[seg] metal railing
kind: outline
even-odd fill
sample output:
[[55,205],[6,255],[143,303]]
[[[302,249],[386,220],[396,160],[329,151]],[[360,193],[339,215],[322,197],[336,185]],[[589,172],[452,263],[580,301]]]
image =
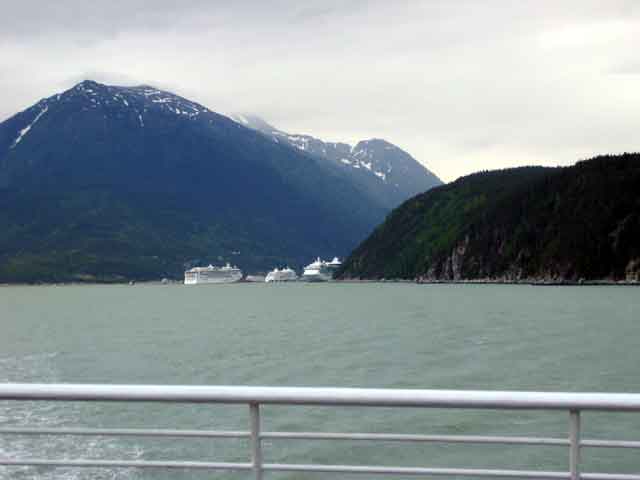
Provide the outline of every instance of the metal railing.
[[[88,401],[246,404],[249,408],[249,429],[245,431],[210,430],[59,428],[33,428],[17,427],[0,429],[0,435],[70,435],[219,438],[244,438],[250,441],[250,461],[241,463],[189,461],[99,460],[64,460],[32,458],[0,458],[0,465],[11,466],[166,468],[252,471],[256,479],[262,479],[263,473],[279,471],[430,476],[446,476],[588,480],[640,480],[640,474],[584,473],[580,471],[581,447],[640,449],[640,441],[581,439],[581,411],[640,412],[640,394],[562,393],[532,392],[429,390],[261,387],[44,384],[0,384],[0,400],[31,401]],[[563,438],[500,436],[405,434],[387,433],[268,432],[261,429],[260,405],[294,405],[439,408],[513,410],[543,410],[564,411],[568,413],[568,436]],[[568,471],[541,471],[490,469],[406,467],[272,463],[264,462],[261,442],[266,439],[282,439],[376,441],[556,446],[568,448]]]

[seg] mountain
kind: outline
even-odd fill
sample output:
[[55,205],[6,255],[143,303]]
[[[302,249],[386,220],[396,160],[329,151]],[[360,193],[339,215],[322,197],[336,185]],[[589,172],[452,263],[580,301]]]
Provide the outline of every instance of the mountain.
[[325,160],[323,166],[349,178],[368,197],[370,202],[389,210],[396,207],[408,198],[442,184],[442,181],[404,150],[384,140],[376,139],[360,141],[354,146],[344,143],[326,142],[309,135],[289,134],[274,127],[258,116],[246,114],[233,114],[229,117],[245,126],[261,132],[276,143],[289,145],[309,155]]
[[186,266],[231,261],[247,271],[264,270],[283,264],[299,267],[317,256],[345,255],[381,221],[388,211],[374,203],[350,179],[286,144],[278,144],[260,134],[185,98],[149,86],[119,87],[85,81],[66,91],[42,100],[0,124],[0,282],[149,279],[165,276],[179,278]]
[[485,279],[507,281],[521,281],[640,280],[640,154],[625,154],[620,156],[602,156],[564,168],[529,167],[473,174],[410,199],[392,213],[349,257],[338,274],[342,278],[396,278],[438,281]]

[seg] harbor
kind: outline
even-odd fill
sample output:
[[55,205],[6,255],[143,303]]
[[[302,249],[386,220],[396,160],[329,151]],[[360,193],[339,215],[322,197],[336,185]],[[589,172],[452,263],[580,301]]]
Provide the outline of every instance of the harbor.
[[300,276],[292,269],[287,266],[280,268],[276,267],[265,275],[257,274],[244,275],[241,269],[229,263],[222,267],[218,267],[211,264],[207,267],[194,267],[184,272],[184,285],[213,284],[235,283],[242,281],[253,283],[278,283],[299,281],[315,283],[333,281],[335,273],[342,264],[337,256],[328,262],[318,257],[313,262],[306,266]]

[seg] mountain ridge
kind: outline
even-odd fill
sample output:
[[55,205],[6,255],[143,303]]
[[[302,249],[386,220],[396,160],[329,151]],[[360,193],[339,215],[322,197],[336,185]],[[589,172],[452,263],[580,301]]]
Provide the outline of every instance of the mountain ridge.
[[280,264],[302,265],[318,256],[346,255],[386,214],[386,209],[372,203],[348,178],[324,167],[318,159],[302,154],[288,145],[279,145],[194,101],[149,86],[117,87],[86,80],[65,91],[46,98],[0,123],[0,281],[61,281],[126,279],[179,278],[186,265],[231,261],[249,271],[266,270]]
[[257,115],[249,114],[231,114],[230,118],[242,125],[262,133],[276,143],[286,143],[305,153],[325,160],[325,165],[350,176],[363,192],[369,196],[371,202],[377,202],[384,208],[389,209],[394,208],[408,198],[442,184],[441,180],[426,167],[401,148],[383,139],[375,138],[360,141],[353,145],[341,142],[328,142],[307,134],[290,134],[273,126]]

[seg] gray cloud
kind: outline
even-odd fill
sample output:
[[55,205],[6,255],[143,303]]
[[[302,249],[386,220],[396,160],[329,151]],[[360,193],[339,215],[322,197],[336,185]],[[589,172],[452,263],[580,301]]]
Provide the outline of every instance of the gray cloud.
[[634,46],[640,43],[640,7],[639,2],[583,0],[520,2],[489,0],[482,2],[467,0],[339,1],[241,0],[234,2],[199,0],[183,2],[165,0],[93,2],[62,0],[55,2],[25,2],[4,6],[0,24],[0,87],[5,94],[0,105],[1,119],[86,77],[117,84],[150,83],[194,99],[218,111],[256,112],[284,130],[313,134],[331,140],[355,141],[362,138],[383,137],[403,147],[447,180],[476,170],[526,164],[565,164],[598,153],[639,149],[632,129],[640,118],[640,92],[634,84],[635,75],[640,59]]

